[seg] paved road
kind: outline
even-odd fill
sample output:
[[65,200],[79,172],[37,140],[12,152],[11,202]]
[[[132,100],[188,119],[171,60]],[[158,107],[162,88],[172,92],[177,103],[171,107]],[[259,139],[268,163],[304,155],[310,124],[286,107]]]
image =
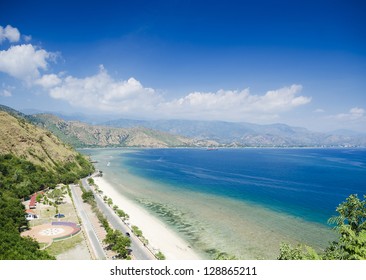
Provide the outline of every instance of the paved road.
[[80,217],[82,221],[82,225],[85,232],[90,242],[92,248],[96,257],[96,259],[106,259],[106,256],[100,241],[99,240],[93,227],[83,206],[83,203],[81,197],[76,194],[75,189],[75,185],[70,185],[70,187],[75,206]]
[[[133,256],[138,260],[156,260],[155,256],[149,251],[135,235],[133,235],[131,231],[126,224],[124,224],[122,220],[118,217],[110,207],[106,205],[100,196],[95,195],[95,199],[98,207],[106,217],[110,223],[113,227],[113,228],[117,229],[121,231],[125,234],[126,232],[130,233],[131,243],[130,247],[132,251]],[[91,188],[87,182],[87,179],[82,179],[82,184],[86,190],[91,190]]]

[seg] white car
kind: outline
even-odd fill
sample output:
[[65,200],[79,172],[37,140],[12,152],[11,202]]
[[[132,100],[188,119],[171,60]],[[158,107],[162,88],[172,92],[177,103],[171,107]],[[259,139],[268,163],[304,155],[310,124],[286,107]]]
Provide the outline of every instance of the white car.
[[35,214],[29,213],[25,215],[26,220],[30,221],[31,220],[36,219],[39,217]]

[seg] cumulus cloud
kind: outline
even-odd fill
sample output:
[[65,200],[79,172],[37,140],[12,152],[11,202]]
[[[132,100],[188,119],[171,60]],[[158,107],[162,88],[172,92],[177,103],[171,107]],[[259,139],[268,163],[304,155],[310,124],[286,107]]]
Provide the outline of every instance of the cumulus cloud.
[[18,29],[13,27],[9,25],[7,25],[4,29],[1,25],[0,28],[0,45],[3,41],[7,40],[12,43],[17,42],[20,40],[20,33]]
[[[143,86],[141,82],[132,77],[126,80],[117,80],[111,77],[102,65],[97,75],[81,78],[46,72],[50,62],[54,60],[57,55],[43,49],[35,47],[31,44],[11,45],[9,49],[0,51],[0,71],[20,80],[25,81],[28,86],[40,86],[54,99],[64,100],[76,107],[97,110],[138,117],[170,118],[213,119],[235,121],[247,121],[274,120],[282,113],[311,102],[311,98],[299,94],[303,88],[300,84],[269,91],[263,94],[252,94],[249,89],[237,90],[228,90],[222,89],[215,92],[192,92],[182,97],[168,100],[159,92],[152,88]],[[20,41],[21,35],[17,29],[9,25],[4,28],[0,26],[0,43],[6,40],[13,43]],[[4,96],[11,96],[11,90],[3,90],[0,94]],[[355,116],[361,112],[355,108],[349,114]],[[31,36],[22,36],[22,41],[27,42],[31,40]]]
[[240,91],[220,90],[214,93],[211,92],[207,93],[197,92],[191,93],[184,97],[172,101],[160,104],[162,111],[169,112],[173,114],[184,115],[189,115],[193,117],[199,117],[207,119],[221,119],[233,121],[248,120],[252,121],[257,120],[267,120],[277,118],[279,113],[290,110],[293,108],[309,103],[312,98],[301,96],[296,96],[302,89],[302,85],[293,85],[291,86],[269,91],[263,95],[251,95],[249,89]]
[[365,118],[365,111],[363,108],[353,107],[355,108],[351,108],[348,113],[342,113],[335,116],[333,117],[339,120],[348,121],[357,120]]
[[0,71],[8,74],[11,76],[30,83],[32,82],[40,76],[40,70],[46,70],[48,65],[48,61],[54,59],[55,54],[48,52],[43,49],[36,49],[33,45],[29,44],[24,44],[20,45],[12,46],[7,50],[0,51]]
[[69,102],[72,106],[94,109],[140,117],[171,118],[216,119],[237,121],[248,120],[273,120],[281,113],[310,102],[311,98],[297,95],[303,89],[300,84],[269,91],[263,95],[251,95],[249,89],[239,90],[220,90],[216,92],[192,92],[183,97],[167,101],[158,91],[144,86],[134,78],[122,81],[113,79],[102,66],[96,75],[83,78],[69,76],[62,78],[53,74],[43,76],[35,82],[46,89],[51,97]]
[[44,88],[51,88],[56,86],[60,84],[63,81],[57,76],[59,75],[53,74],[45,74],[47,75],[43,75],[40,79],[35,80],[34,84],[39,85]]
[[50,96],[56,99],[60,99],[68,101],[72,105],[80,107],[110,111],[117,113],[150,112],[155,108],[156,104],[160,101],[161,97],[156,93],[154,89],[143,87],[141,83],[132,77],[126,81],[117,81],[110,77],[102,65],[98,74],[88,77],[82,79],[69,76],[63,79],[60,85],[54,87],[49,90]]

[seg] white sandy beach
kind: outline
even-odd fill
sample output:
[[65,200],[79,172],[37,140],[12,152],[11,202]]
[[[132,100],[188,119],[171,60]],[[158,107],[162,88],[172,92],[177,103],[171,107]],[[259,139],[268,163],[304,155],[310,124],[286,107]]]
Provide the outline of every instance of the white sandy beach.
[[165,256],[167,260],[193,260],[202,259],[189,245],[189,244],[177,235],[174,231],[169,228],[162,222],[158,219],[150,214],[144,209],[135,203],[125,197],[115,190],[111,184],[103,178],[99,177],[94,177],[95,182],[104,193],[102,194],[112,198],[114,204],[127,213],[130,217],[129,221],[131,225],[137,225],[142,231],[144,236],[149,240],[149,244],[152,248],[160,250]]

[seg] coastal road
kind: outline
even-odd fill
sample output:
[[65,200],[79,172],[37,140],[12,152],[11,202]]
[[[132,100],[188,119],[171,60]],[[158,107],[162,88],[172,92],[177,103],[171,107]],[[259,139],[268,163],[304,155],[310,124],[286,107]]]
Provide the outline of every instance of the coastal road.
[[106,257],[106,256],[100,241],[99,240],[88,217],[87,212],[85,211],[81,197],[77,195],[75,189],[75,185],[70,185],[70,187],[75,206],[80,218],[81,218],[83,228],[90,242],[92,248],[94,252],[96,259],[102,260],[107,258]]
[[[145,247],[142,243],[131,231],[129,227],[125,224],[123,222],[114,212],[110,207],[106,205],[100,196],[95,194],[95,198],[97,205],[101,212],[102,212],[113,227],[114,228],[119,230],[126,235],[127,232],[130,233],[131,245],[130,247],[132,251],[133,256],[138,260],[156,260],[155,256]],[[83,185],[86,190],[92,190],[87,181],[87,177],[81,180]]]

